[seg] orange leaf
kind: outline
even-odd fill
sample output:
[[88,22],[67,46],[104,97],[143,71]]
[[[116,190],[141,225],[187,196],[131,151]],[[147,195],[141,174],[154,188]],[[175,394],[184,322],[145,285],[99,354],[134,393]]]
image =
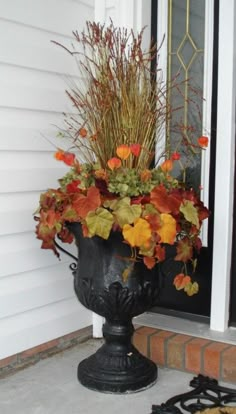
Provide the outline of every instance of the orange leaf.
[[49,230],[50,229],[53,229],[59,221],[60,219],[60,213],[56,213],[53,209],[49,209],[48,211],[41,211],[41,217],[40,219],[42,224],[47,226]]
[[119,157],[124,160],[128,158],[131,152],[131,150],[129,146],[124,144],[123,144],[119,146],[118,145],[116,152],[118,156]]
[[155,256],[158,260],[160,262],[165,260],[166,254],[165,247],[160,246],[162,245],[157,245],[155,251]]
[[175,276],[173,283],[176,289],[179,290],[184,289],[190,282],[191,284],[191,280],[190,276],[186,275],[182,273],[180,273]]
[[148,269],[152,269],[155,266],[156,262],[156,261],[154,257],[150,257],[144,256],[143,259],[144,264],[145,264]]
[[133,247],[138,247],[145,246],[149,245],[149,244],[151,237],[151,229],[149,224],[145,219],[139,218],[135,222],[134,226],[128,225],[130,224],[125,224],[122,231],[124,239]]
[[177,253],[177,254],[173,260],[186,262],[191,259],[193,254],[193,250],[192,246],[187,238],[185,238],[183,239],[178,241],[176,249]]
[[168,159],[164,161],[160,166],[160,167],[162,170],[162,171],[166,173],[172,170],[173,168],[173,161],[170,159]]
[[164,213],[160,215],[162,224],[161,228],[158,229],[157,233],[161,238],[160,243],[163,243],[174,244],[176,236],[176,221],[170,214],[166,214]]
[[79,137],[80,135],[83,139],[84,138],[87,136],[87,130],[83,127],[81,128],[80,128],[78,132],[79,133]]
[[96,210],[101,204],[100,192],[99,191],[96,187],[90,187],[87,192],[87,195],[85,196],[81,194],[78,194],[74,200],[73,205],[73,206],[78,213],[81,218],[86,218],[86,217],[88,213]]
[[162,213],[169,213],[173,212],[174,213],[178,213],[180,208],[181,200],[178,199],[174,196],[170,194],[171,195],[168,194],[166,188],[162,185],[160,185],[156,187],[151,191],[151,203]]
[[121,160],[118,158],[114,157],[110,159],[107,162],[108,167],[112,170],[114,170],[120,168],[121,164]]
[[152,175],[150,170],[147,169],[143,170],[140,174],[140,178],[142,182],[146,182],[150,179]]
[[58,149],[57,153],[56,151],[54,155],[54,156],[56,160],[63,161],[64,157],[64,151],[62,149]]

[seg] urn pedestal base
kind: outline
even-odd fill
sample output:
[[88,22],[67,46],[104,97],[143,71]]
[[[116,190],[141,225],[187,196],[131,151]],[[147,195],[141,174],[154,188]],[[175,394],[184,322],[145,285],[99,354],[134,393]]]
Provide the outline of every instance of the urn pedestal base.
[[78,380],[86,387],[97,391],[111,393],[127,393],[140,391],[154,384],[157,378],[157,366],[150,360],[138,352],[138,350],[131,344],[130,339],[133,332],[133,328],[132,324],[120,325],[122,324],[111,324],[106,322],[103,328],[105,343],[97,352],[81,362],[78,367]]
[[85,307],[103,317],[106,321],[103,327],[104,345],[94,354],[80,363],[78,369],[78,380],[86,387],[100,392],[121,393],[137,392],[154,384],[157,377],[157,368],[155,364],[140,353],[133,345],[131,340],[134,330],[131,319],[153,307],[157,302],[160,290],[159,269],[158,265],[151,269],[147,268],[142,260],[130,260],[132,253],[131,248],[124,242],[121,231],[112,231],[109,238],[105,240],[97,236],[84,238],[81,223],[69,223],[68,228],[74,234],[78,248],[78,266],[73,268],[75,292],[79,300]]

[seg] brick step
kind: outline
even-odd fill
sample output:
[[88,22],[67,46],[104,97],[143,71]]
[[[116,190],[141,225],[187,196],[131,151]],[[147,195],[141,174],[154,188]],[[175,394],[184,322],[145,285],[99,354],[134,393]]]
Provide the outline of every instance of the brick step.
[[133,340],[134,344],[140,352],[151,359],[159,366],[183,371],[196,374],[202,374],[214,378],[218,380],[232,383],[236,382],[236,345],[232,345],[225,343],[183,334],[180,334],[169,331],[143,326],[136,328]]

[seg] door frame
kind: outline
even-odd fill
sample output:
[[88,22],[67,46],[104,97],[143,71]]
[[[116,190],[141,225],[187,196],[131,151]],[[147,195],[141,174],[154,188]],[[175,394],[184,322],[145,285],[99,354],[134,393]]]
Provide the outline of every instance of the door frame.
[[[228,328],[229,320],[230,286],[230,282],[232,247],[233,209],[235,154],[235,110],[236,88],[236,55],[235,51],[236,41],[236,6],[233,0],[229,0],[226,5],[219,1],[218,59],[218,65],[217,69],[218,75],[217,85],[216,136],[215,160],[210,160],[210,150],[203,169],[203,179],[209,175],[204,173],[211,163],[215,162],[215,187],[213,197],[214,215],[213,232],[209,232],[213,246],[212,290],[211,298],[210,329],[222,332]],[[168,0],[158,0],[158,14],[163,17],[158,21],[158,38],[162,39],[163,35],[167,30]],[[207,59],[208,71],[213,57],[213,30],[208,30],[206,38],[206,53],[212,55]],[[214,24],[212,0],[206,0],[206,18],[210,25]],[[210,85],[212,81],[211,76],[205,76],[205,90],[204,94],[211,103]],[[207,109],[204,113],[205,128],[211,131],[211,113]],[[208,181],[203,181],[205,188],[204,202],[207,203],[209,190]],[[164,57],[159,61],[162,68],[166,68],[166,61]],[[208,239],[204,234],[204,240]],[[210,199],[213,194],[209,194]]]
[[[235,51],[236,41],[236,5],[234,0],[228,0],[226,5],[223,1],[219,1],[219,30],[218,65],[217,120],[215,170],[214,218],[213,254],[212,290],[210,324],[210,329],[222,332],[228,328],[229,314],[230,288],[231,259],[232,249],[233,209],[234,187],[235,153],[235,112],[236,90],[236,55]],[[113,6],[113,13],[112,17],[115,24],[119,26],[131,26],[135,30],[139,30],[146,25],[150,28],[151,14],[151,0],[110,0],[108,4]],[[95,0],[95,19],[101,15],[101,0]],[[103,17],[105,21],[109,22],[109,11],[104,9]],[[167,0],[157,0],[160,13],[161,1],[167,2]],[[126,12],[129,4],[129,9],[132,13]],[[104,7],[107,2],[103,1]],[[212,0],[204,0],[207,2]]]

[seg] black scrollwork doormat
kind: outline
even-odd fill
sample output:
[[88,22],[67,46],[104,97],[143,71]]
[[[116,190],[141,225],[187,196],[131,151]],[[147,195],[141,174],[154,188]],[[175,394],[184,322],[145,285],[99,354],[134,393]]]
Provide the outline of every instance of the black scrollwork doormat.
[[[160,405],[153,405],[151,414],[176,414],[189,413],[193,414],[197,412],[206,410],[205,414],[236,414],[236,389],[224,387],[219,385],[217,380],[203,376],[201,374],[191,380],[190,385],[193,389],[185,393],[174,396]],[[212,410],[217,408],[219,410]]]

